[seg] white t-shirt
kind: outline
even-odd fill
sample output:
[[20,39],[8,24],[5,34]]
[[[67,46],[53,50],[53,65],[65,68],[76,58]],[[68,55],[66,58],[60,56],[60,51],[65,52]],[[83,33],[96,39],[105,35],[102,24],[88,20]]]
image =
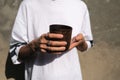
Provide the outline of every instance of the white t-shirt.
[[[11,58],[14,64],[19,64],[22,62],[17,61],[19,50],[22,46],[28,43],[34,39],[39,37],[44,33],[50,32],[49,31],[49,25],[54,24],[62,24],[71,26],[73,29],[72,33],[72,37],[76,36],[77,34],[82,33],[84,36],[89,48],[91,47],[91,45],[89,41],[93,40],[92,36],[90,23],[88,10],[84,2],[80,0],[23,0],[21,4],[13,27],[10,45],[11,46],[10,49]],[[76,48],[73,48],[73,49],[67,52],[63,53],[63,55],[47,54],[48,53],[44,54],[44,55],[39,52],[36,52],[37,56],[35,59],[32,59],[25,62],[25,80],[82,80],[81,67],[80,69],[79,59]]]

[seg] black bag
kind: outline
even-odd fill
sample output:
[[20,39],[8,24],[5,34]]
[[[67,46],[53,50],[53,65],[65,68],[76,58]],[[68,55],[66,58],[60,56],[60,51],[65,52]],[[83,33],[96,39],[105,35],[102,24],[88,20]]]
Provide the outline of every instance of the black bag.
[[24,70],[25,68],[24,63],[18,64],[19,65],[14,65],[11,60],[10,54],[8,52],[8,54],[5,67],[5,74],[7,79],[12,78],[14,78],[16,80],[25,80],[24,77],[25,79],[24,74]]

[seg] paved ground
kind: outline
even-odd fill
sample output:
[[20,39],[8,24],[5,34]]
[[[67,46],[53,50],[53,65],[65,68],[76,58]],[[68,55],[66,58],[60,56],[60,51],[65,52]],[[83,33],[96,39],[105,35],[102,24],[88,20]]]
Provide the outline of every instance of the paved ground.
[[[79,52],[81,63],[81,67],[83,72],[83,76],[84,80],[120,80],[120,75],[119,77],[120,71],[120,31],[120,0],[85,0],[85,1],[88,6],[90,13],[91,21],[92,25],[92,29],[95,42],[95,46],[91,49],[88,51],[83,53]],[[0,0],[0,80],[6,80],[4,73],[5,64],[7,53],[9,46],[10,33],[13,23],[15,16],[17,11],[18,5],[20,2],[20,0]]]

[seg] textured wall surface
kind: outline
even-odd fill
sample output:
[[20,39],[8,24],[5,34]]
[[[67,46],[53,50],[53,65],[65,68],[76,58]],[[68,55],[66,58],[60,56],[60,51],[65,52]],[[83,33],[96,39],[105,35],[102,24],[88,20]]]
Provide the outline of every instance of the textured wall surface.
[[[92,29],[95,43],[95,45],[93,48],[86,52],[81,53],[80,51],[79,54],[81,62],[81,66],[84,80],[120,80],[120,57],[119,59],[120,55],[120,0],[85,0],[85,1],[88,6],[90,13],[91,21],[92,25]],[[18,9],[19,4],[21,0],[0,0],[0,80],[6,80],[4,71],[5,67],[5,63],[9,46],[10,34],[15,17]]]

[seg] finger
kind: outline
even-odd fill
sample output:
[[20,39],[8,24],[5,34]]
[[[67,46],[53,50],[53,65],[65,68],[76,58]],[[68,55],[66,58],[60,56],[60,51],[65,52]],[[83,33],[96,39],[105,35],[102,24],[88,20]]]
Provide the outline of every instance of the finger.
[[40,47],[40,49],[43,49],[53,51],[64,51],[65,49],[65,47],[56,47],[48,46],[45,44],[41,44]]
[[46,44],[48,42],[45,37],[46,35],[47,34],[42,34],[37,40],[38,43],[41,44]]
[[40,47],[40,51],[43,53],[46,53],[48,51],[46,50],[47,48],[46,44],[40,44],[39,49]]
[[63,37],[63,35],[61,34],[51,33],[46,34],[46,37],[49,38],[55,38],[62,39]]
[[[43,44],[40,46],[40,50],[42,53],[46,53],[47,51],[50,51],[50,54],[52,52],[52,54],[62,54],[62,52],[60,52],[60,51],[63,51],[64,49],[61,50],[61,49],[58,49],[58,48],[57,49],[54,47],[54,50],[53,47],[48,47],[45,44]],[[52,51],[53,51],[53,52]],[[58,52],[59,51],[59,52]]]
[[48,43],[48,39],[47,41],[45,37],[47,35],[45,34],[44,34],[40,37],[39,42],[41,44],[47,44]]
[[81,33],[79,34],[75,37],[75,41],[78,41],[83,39],[83,35]]
[[63,47],[47,47],[47,50],[50,51],[63,51],[67,48]]
[[48,52],[44,49],[41,49],[39,50],[43,53],[44,53]]
[[69,50],[70,50],[75,47],[80,43],[78,42],[74,42],[73,44],[72,42],[69,48]]
[[47,49],[47,45],[45,44],[40,44],[40,49]]
[[65,41],[49,41],[49,46],[66,46],[67,44],[67,42]]
[[48,40],[42,39],[41,39],[39,43],[40,44],[47,44],[48,42]]
[[83,42],[83,40],[78,40],[80,41],[72,42],[69,49],[71,49],[79,45],[79,44]]

